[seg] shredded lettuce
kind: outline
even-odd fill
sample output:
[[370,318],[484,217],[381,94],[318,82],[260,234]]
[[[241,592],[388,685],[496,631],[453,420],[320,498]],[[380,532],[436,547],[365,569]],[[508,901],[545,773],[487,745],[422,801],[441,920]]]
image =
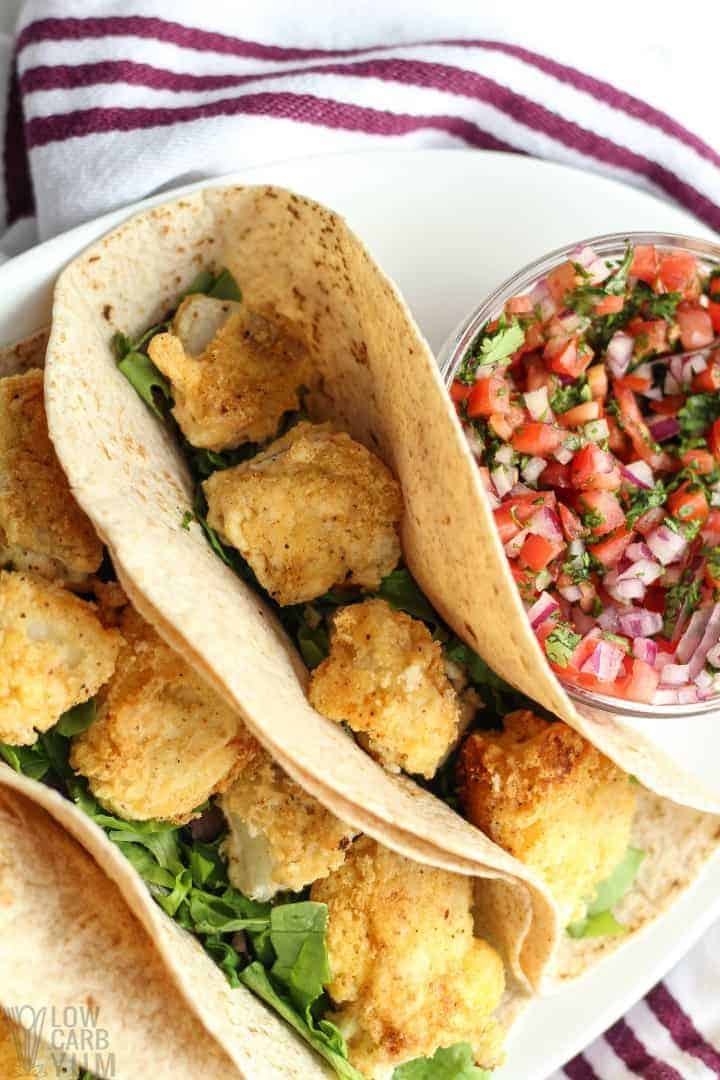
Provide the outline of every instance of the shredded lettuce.
[[612,909],[630,891],[646,853],[638,848],[629,847],[623,859],[609,877],[599,885],[594,898],[587,908],[586,916],[581,920],[570,925],[567,929],[569,936],[577,939],[601,936],[618,936],[626,933],[626,929],[613,914]]
[[431,1059],[424,1058],[411,1061],[395,1069],[392,1080],[490,1080],[491,1073],[474,1065],[471,1047],[463,1042],[447,1048],[439,1049]]

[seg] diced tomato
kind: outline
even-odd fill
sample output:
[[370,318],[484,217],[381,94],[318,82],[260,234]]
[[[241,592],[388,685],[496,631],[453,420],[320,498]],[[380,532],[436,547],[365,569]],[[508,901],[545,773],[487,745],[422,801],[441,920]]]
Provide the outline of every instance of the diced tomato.
[[533,303],[529,295],[523,295],[510,298],[505,305],[505,309],[508,314],[517,314],[532,313],[533,309]]
[[660,585],[650,585],[647,590],[643,602],[643,606],[649,610],[658,613],[663,614],[665,609],[666,599],[666,592],[664,587]]
[[631,275],[651,285],[655,284],[658,274],[658,254],[656,248],[652,245],[637,245],[634,250],[633,259],[630,270]]
[[701,529],[701,536],[703,541],[710,546],[717,546],[720,542],[720,509],[712,508],[707,519]]
[[607,372],[604,364],[594,364],[587,371],[587,378],[593,400],[604,401],[608,392],[608,381]]
[[563,532],[568,542],[580,538],[583,534],[584,530],[581,522],[578,516],[569,508],[561,502],[558,505],[558,510],[561,521]]
[[571,428],[580,426],[588,422],[598,419],[601,412],[601,405],[596,401],[584,402],[558,415],[557,419],[559,424],[566,428]]
[[581,352],[578,348],[578,344],[575,336],[567,339],[559,338],[553,338],[545,345],[543,356],[550,370],[558,374],[577,379],[587,369],[593,358],[593,352],[586,345]]
[[701,449],[692,449],[685,452],[681,457],[681,461],[685,466],[693,468],[696,472],[704,475],[712,472],[716,463],[711,452]]
[[472,388],[457,380],[452,383],[450,390],[450,395],[453,402],[458,404],[467,399],[471,392]]
[[698,272],[697,261],[694,255],[679,252],[673,252],[662,256],[660,260],[659,273],[660,280],[667,291],[674,292],[680,292],[687,296],[697,293],[698,283]]
[[571,292],[576,288],[578,276],[575,268],[572,262],[568,261],[551,270],[547,277],[546,281],[549,291],[552,297],[559,305],[563,305],[566,293]]
[[638,407],[634,392],[621,386],[616,383],[614,385],[614,392],[620,409],[623,426],[632,443],[635,450],[640,457],[651,465],[652,469],[667,471],[673,467],[673,461],[669,454],[654,449],[654,441]]
[[662,319],[644,320],[636,317],[628,323],[627,332],[635,338],[635,356],[641,358],[653,354],[666,352],[668,348],[668,324]]
[[612,455],[593,443],[589,443],[576,452],[570,466],[570,474],[573,485],[576,489],[615,490],[621,486],[621,473]]
[[589,549],[593,556],[607,568],[612,568],[619,563],[627,548],[633,540],[635,534],[623,525],[613,533],[597,543],[590,545]]
[[538,591],[536,587],[536,578],[535,574],[527,569],[522,567],[516,561],[510,561],[510,569],[521,596],[528,602],[534,602],[537,596]]
[[659,415],[670,416],[675,416],[684,403],[684,397],[681,395],[669,395],[658,401],[652,400],[649,403],[650,410]]
[[631,374],[616,380],[616,385],[637,393],[642,393],[649,389],[651,384],[651,380],[637,375]]
[[[703,371],[694,375],[692,382],[692,389],[698,393],[714,393],[720,389],[720,360],[713,359]],[[714,356],[719,355],[715,352]]]
[[503,544],[514,537],[520,531],[522,526],[541,508],[554,509],[557,501],[555,493],[550,491],[539,491],[507,498],[501,505],[493,511],[496,526]]
[[525,540],[519,554],[519,562],[537,572],[544,569],[563,549],[563,543],[554,543],[539,535],[530,534]]
[[548,371],[540,357],[534,355],[526,360],[526,387],[528,392],[547,386],[550,386],[553,380],[553,375]]
[[599,628],[594,628],[580,641],[571,655],[568,662],[568,667],[575,671],[579,671],[595,650],[597,643],[601,636],[601,632]]
[[497,376],[489,376],[476,381],[472,389],[467,402],[467,413],[469,417],[488,417],[494,414],[507,412],[510,404],[509,386],[505,379]]
[[608,295],[597,301],[594,307],[594,312],[596,316],[604,316],[619,313],[624,308],[624,297],[617,295]]
[[683,348],[689,350],[704,348],[714,340],[715,334],[710,316],[706,310],[698,304],[684,302],[678,305],[676,317],[680,331],[681,341]]
[[660,672],[645,661],[636,658],[632,660],[631,673],[617,680],[614,686],[616,695],[629,700],[651,704],[659,683]]
[[589,525],[592,536],[602,536],[614,531],[619,526],[624,523],[624,512],[616,497],[609,491],[596,490],[582,491],[579,501],[582,516],[586,514],[592,517],[594,523]]
[[708,440],[709,447],[714,457],[717,461],[720,461],[720,419],[715,421],[712,426]]
[[712,567],[717,567],[717,563],[711,563],[706,561],[704,567],[704,576],[706,584],[712,589],[715,590],[720,589],[720,572],[716,572]]
[[514,449],[520,453],[527,454],[534,456],[546,457],[553,453],[561,444],[565,437],[565,433],[553,425],[535,421],[523,424],[513,433],[511,442]]
[[570,468],[568,464],[563,464],[554,460],[550,460],[547,464],[540,477],[540,482],[544,487],[555,488],[570,488],[572,485],[570,477]]
[[507,416],[502,413],[495,413],[489,416],[488,422],[491,429],[497,437],[504,442],[508,442],[511,438],[514,430],[508,420]]
[[[720,334],[720,302],[710,300],[707,310],[716,334]],[[717,293],[720,293],[720,281],[716,288]]]
[[665,519],[665,512],[663,508],[659,507],[653,507],[640,516],[635,523],[635,529],[644,536],[648,535]]
[[608,425],[609,435],[608,439],[610,450],[617,456],[626,461],[630,446],[630,441],[622,430],[613,416],[607,415],[605,419]]
[[686,482],[669,496],[667,505],[671,514],[683,522],[696,521],[705,521],[709,513],[709,508],[707,498],[703,490],[699,487],[692,491],[690,483]]

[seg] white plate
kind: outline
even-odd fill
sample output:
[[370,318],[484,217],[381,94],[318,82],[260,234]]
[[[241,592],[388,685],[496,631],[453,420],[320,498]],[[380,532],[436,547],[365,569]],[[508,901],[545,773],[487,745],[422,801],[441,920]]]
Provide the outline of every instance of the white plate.
[[[432,346],[437,350],[459,319],[501,280],[532,259],[564,243],[604,232],[646,229],[712,237],[712,233],[688,214],[645,194],[600,177],[518,156],[461,150],[339,155],[264,166],[223,179],[235,182],[273,182],[318,199],[345,215],[387,272],[398,283]],[[580,987],[569,987],[552,998],[534,1003],[512,1035],[508,1064],[496,1074],[499,1080],[542,1080],[576,1054],[627,1010],[681,957],[720,914],[720,859],[717,855],[698,882],[664,916],[583,980]],[[0,341],[14,341],[48,322],[52,282],[63,264],[137,206],[132,206],[57,237],[0,267]],[[139,206],[164,201],[173,196],[165,193]]]

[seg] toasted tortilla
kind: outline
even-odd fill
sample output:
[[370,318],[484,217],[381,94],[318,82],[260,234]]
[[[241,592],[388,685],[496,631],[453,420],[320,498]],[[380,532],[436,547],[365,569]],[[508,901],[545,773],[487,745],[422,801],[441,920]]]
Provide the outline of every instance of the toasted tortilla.
[[[523,916],[515,922],[523,936],[518,944],[527,983],[537,985],[557,943],[559,929],[552,899],[538,878],[425,790],[385,772],[336,725],[313,710],[304,696],[308,673],[271,610],[211,552],[197,523],[184,530],[180,523],[192,500],[191,480],[176,445],[118,371],[109,342],[116,329],[134,336],[163,316],[201,268],[227,266],[237,277],[248,305],[273,310],[301,326],[316,356],[325,390],[356,380],[350,399],[334,412],[342,424],[397,469],[392,450],[396,437],[381,419],[387,387],[368,385],[370,359],[398,357],[434,371],[412,321],[388,281],[341,219],[317,204],[279,189],[263,188],[211,188],[130,219],[73,261],[57,279],[46,365],[46,406],[51,436],[75,496],[108,546],[118,575],[140,613],[239,710],[248,726],[287,772],[321,801],[333,798],[333,809],[345,821],[403,854],[455,872],[504,879],[517,894]],[[330,398],[322,395],[317,414],[331,413]]]

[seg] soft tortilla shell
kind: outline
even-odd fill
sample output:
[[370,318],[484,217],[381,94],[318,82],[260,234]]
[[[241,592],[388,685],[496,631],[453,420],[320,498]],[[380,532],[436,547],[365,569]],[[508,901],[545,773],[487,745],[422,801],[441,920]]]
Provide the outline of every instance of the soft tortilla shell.
[[414,370],[429,396],[418,412],[430,427],[442,391],[429,353],[394,289],[340,217],[308,200],[274,188],[210,188],[130,219],[71,263],[57,281],[46,364],[46,402],[51,436],[74,493],[109,548],[117,570],[140,612],[236,706],[255,734],[285,769],[318,798],[333,792],[343,819],[406,854],[464,874],[504,877],[518,892],[518,904],[527,909],[523,890],[530,889],[533,918],[521,951],[527,979],[537,984],[559,936],[556,913],[546,890],[536,877],[433,796],[384,772],[335,725],[312,710],[304,694],[305,670],[270,609],[211,552],[197,524],[184,531],[179,524],[191,498],[189,477],[175,445],[116,368],[109,343],[114,329],[134,334],[161,318],[201,267],[227,265],[236,274],[249,305],[268,305],[303,327],[316,355],[323,387],[318,411],[331,413],[398,470],[406,491],[409,547],[424,518],[416,506],[420,478],[394,450],[413,432],[403,430],[396,406]]

